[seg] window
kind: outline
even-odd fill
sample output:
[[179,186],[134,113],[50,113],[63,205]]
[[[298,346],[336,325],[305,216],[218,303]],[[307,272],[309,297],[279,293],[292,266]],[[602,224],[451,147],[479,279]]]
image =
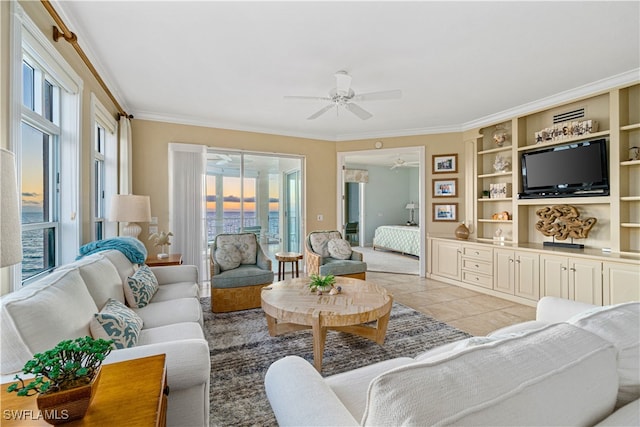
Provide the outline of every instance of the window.
[[11,2],[12,35],[11,46],[11,65],[14,78],[11,82],[10,97],[17,101],[11,103],[9,132],[10,136],[10,150],[16,154],[21,201],[23,260],[21,264],[10,271],[14,289],[35,279],[60,264],[72,261],[76,256],[80,241],[81,221],[78,215],[79,196],[81,192],[79,154],[80,143],[79,128],[81,80],[21,8],[19,2]]
[[92,131],[93,145],[92,149],[93,155],[92,188],[91,194],[92,200],[92,240],[99,240],[109,237],[114,237],[117,233],[117,223],[107,222],[107,215],[109,211],[111,198],[116,193],[117,177],[117,168],[116,159],[117,151],[116,146],[117,142],[116,133],[117,124],[115,120],[98,100],[96,96],[92,93],[91,106],[94,125]]

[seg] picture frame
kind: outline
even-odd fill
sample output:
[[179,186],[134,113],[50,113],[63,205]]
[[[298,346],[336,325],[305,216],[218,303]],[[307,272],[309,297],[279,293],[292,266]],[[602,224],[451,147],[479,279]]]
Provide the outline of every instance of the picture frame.
[[458,178],[453,178],[451,179],[436,179],[432,180],[433,184],[433,198],[446,197],[453,197],[457,196],[457,186]]
[[457,172],[457,154],[445,154],[441,155],[432,155],[433,163],[433,173],[453,173]]
[[433,203],[433,221],[457,221],[457,217],[458,203],[449,203],[445,204]]

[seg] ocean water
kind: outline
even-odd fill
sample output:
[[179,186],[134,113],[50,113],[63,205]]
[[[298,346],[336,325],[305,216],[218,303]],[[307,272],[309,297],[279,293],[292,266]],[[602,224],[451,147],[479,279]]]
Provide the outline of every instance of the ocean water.
[[[22,268],[22,278],[25,280],[41,272],[53,267],[55,263],[55,243],[53,229],[23,231],[22,235],[23,255]],[[222,233],[235,233],[240,231],[241,220],[240,212],[224,212],[221,223],[217,223],[215,211],[208,211],[207,216],[207,235],[208,241],[213,241],[215,235]],[[279,211],[270,211],[268,218],[269,229],[265,231],[268,236],[279,236]],[[33,223],[42,222],[42,212],[22,212],[22,223]],[[244,214],[244,227],[259,226],[255,212],[249,211]]]

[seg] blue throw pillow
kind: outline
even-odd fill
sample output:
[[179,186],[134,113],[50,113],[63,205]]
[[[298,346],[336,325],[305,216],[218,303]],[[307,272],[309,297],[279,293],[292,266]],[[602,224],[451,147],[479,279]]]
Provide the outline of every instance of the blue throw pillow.
[[127,348],[136,346],[140,332],[143,326],[143,320],[132,310],[119,301],[110,298],[100,312],[95,314],[90,324],[91,335],[95,338],[112,339],[114,342],[113,346],[117,349]]
[[128,277],[127,282],[124,287],[125,298],[129,306],[133,308],[142,308],[148,304],[159,288],[158,282],[155,276],[148,266],[143,265],[130,277]]

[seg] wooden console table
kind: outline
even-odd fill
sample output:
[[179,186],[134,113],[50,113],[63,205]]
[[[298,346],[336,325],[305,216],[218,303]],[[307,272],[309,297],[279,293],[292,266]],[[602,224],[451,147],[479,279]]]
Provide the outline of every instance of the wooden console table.
[[[70,427],[83,426],[125,426],[147,427],[166,426],[167,392],[165,354],[153,356],[104,365],[96,393],[84,419],[63,424]],[[36,396],[22,397],[6,391],[11,382],[2,385],[0,389],[2,406],[2,426],[50,426],[40,415],[36,402]]]

